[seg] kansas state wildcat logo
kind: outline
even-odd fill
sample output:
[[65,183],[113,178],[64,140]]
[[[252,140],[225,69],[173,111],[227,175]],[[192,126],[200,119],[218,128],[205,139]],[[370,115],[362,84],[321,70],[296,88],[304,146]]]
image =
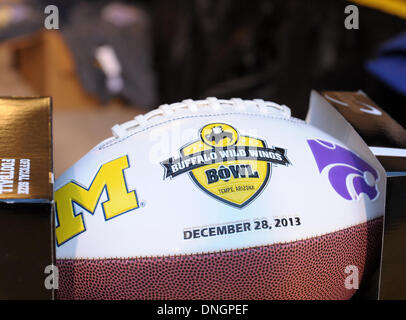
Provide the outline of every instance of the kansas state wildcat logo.
[[325,172],[328,176],[331,185],[338,194],[345,199],[350,200],[360,199],[361,194],[365,194],[371,200],[375,200],[379,195],[377,184],[379,177],[378,173],[375,169],[354,153],[340,146],[318,139],[312,139],[307,141],[315,158],[319,171],[322,175]]

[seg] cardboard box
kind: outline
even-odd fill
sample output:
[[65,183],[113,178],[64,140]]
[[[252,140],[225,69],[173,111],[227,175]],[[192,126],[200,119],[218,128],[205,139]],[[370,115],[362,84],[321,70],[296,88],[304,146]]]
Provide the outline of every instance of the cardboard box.
[[361,292],[360,298],[383,299],[406,299],[406,274],[402,271],[406,270],[406,203],[405,199],[406,193],[406,130],[394,119],[376,104],[362,91],[352,92],[313,92],[311,97],[309,113],[307,120],[313,124],[333,133],[357,146],[362,153],[367,145],[385,169],[387,174],[386,206],[385,211],[381,265],[374,278],[369,280],[366,290]]
[[54,264],[54,242],[53,238],[54,226],[52,210],[53,188],[52,159],[52,139],[51,102],[50,98],[0,98],[0,299],[51,299],[54,291],[45,288],[44,282],[47,275],[43,272],[47,266]]
[[72,109],[95,108],[100,106],[100,101],[95,97],[85,91],[82,86],[77,76],[74,61],[68,48],[60,33],[53,30],[44,30],[31,35],[9,40],[5,43],[12,52],[14,59],[14,63],[18,72],[36,93],[40,95],[51,95],[53,99],[53,103],[56,108],[67,108]]
[[387,192],[387,197],[385,221],[381,269],[380,276],[379,295],[379,299],[388,299],[392,300],[397,299],[406,299],[406,275],[404,271],[406,270],[406,203],[405,199],[406,191],[406,171],[403,176],[393,176],[388,179]]

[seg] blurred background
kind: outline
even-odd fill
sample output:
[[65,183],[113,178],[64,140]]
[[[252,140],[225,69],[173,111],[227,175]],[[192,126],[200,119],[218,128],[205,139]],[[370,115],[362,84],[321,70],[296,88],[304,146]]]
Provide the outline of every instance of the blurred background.
[[[305,118],[311,89],[336,90],[363,90],[402,125],[406,127],[406,0],[363,0],[355,1],[333,0],[170,0],[119,1],[35,0],[0,0],[0,96],[52,96],[54,116],[54,153],[55,173],[57,177],[96,144],[111,135],[110,129],[114,124],[126,121],[163,103],[170,103],[189,98],[196,99],[214,96],[221,98],[239,97],[249,99],[260,98],[288,105],[296,117]],[[344,25],[346,5],[356,4],[359,9],[359,29],[347,30]],[[59,21],[50,21],[60,27],[56,30],[48,30],[43,26],[48,15],[44,11],[48,5],[55,5],[59,12]]]

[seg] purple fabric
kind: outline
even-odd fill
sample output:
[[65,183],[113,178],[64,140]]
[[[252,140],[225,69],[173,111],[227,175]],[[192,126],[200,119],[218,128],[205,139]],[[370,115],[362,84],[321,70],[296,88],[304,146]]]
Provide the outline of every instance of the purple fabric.
[[406,33],[404,33],[382,45],[379,51],[379,56],[374,60],[367,62],[366,67],[368,71],[377,77],[396,91],[406,96]]

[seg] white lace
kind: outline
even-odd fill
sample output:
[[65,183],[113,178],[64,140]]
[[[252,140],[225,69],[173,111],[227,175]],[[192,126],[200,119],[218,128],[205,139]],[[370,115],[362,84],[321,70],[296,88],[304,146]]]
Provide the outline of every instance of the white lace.
[[194,113],[198,112],[199,108],[205,107],[209,107],[216,111],[219,111],[223,109],[233,109],[240,112],[245,110],[249,107],[256,107],[260,113],[265,113],[267,114],[272,113],[280,116],[284,118],[290,118],[291,112],[287,106],[268,101],[265,101],[261,99],[247,100],[243,100],[239,98],[235,98],[228,100],[219,99],[212,97],[210,97],[204,100],[199,100],[195,101],[191,99],[185,100],[181,102],[170,104],[171,105],[165,104],[160,106],[144,115],[137,115],[134,119],[119,125],[118,124],[112,127],[112,132],[115,138],[123,138],[135,129],[145,126],[152,118],[165,116],[168,117],[172,116],[175,111],[180,110],[188,110]]

